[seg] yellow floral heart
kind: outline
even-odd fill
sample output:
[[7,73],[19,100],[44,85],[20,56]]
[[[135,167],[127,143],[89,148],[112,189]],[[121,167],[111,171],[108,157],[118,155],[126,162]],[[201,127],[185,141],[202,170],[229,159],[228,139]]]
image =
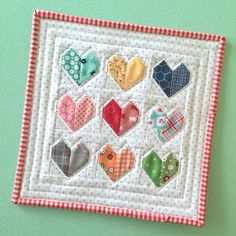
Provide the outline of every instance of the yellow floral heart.
[[145,70],[145,66],[141,59],[137,56],[133,57],[128,63],[119,56],[121,55],[116,54],[111,57],[108,61],[108,65],[107,69],[108,73],[124,92],[128,90],[142,80],[144,76]]

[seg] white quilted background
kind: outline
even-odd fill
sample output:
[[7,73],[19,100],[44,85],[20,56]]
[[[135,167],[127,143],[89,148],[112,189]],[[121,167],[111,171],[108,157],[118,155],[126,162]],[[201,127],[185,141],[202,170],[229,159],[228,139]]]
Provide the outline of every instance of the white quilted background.
[[[183,216],[196,219],[198,212],[198,201],[205,129],[208,112],[210,92],[218,42],[212,42],[128,31],[49,20],[41,20],[38,56],[35,78],[34,96],[27,156],[21,192],[21,198],[38,198],[96,204],[147,211],[163,214]],[[90,149],[90,161],[83,169],[71,178],[66,178],[50,159],[50,147],[58,138],[63,138],[71,146],[81,141]],[[118,53],[127,60],[138,54],[147,67],[144,80],[126,92],[122,92],[106,72],[106,62],[114,53]],[[94,118],[88,123],[73,134],[56,114],[56,104],[59,98],[68,92],[75,102],[86,93],[95,103],[96,110]],[[95,53],[100,61],[99,72],[89,81],[79,88],[60,67],[60,56],[68,47],[73,47],[81,55],[89,50]],[[117,137],[101,117],[102,106],[112,98],[114,98],[121,106],[131,100],[138,106],[141,114],[139,123],[131,130],[121,137]],[[135,155],[135,162],[133,170],[116,182],[112,182],[96,162],[96,154],[102,146],[108,142],[115,151],[127,145]],[[163,144],[147,129],[146,114],[154,106],[161,106],[166,112],[175,107],[184,115],[185,123],[183,129],[169,141]],[[179,171],[176,177],[165,186],[157,188],[141,168],[142,156],[152,148],[162,157],[171,151],[180,163]],[[180,63],[184,63],[190,72],[190,81],[189,85],[169,99],[151,78],[152,68],[163,59],[173,68]]]

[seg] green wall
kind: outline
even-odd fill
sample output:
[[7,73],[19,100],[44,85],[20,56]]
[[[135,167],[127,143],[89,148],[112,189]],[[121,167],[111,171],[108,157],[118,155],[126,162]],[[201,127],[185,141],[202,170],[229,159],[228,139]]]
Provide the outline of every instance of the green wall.
[[[99,0],[83,1],[68,0],[54,1],[0,0],[0,96],[1,100],[0,119],[0,142],[1,146],[0,177],[0,235],[101,235],[105,236],[116,235],[161,235],[190,236],[201,235],[219,235],[230,236],[236,235],[236,208],[235,204],[236,196],[235,176],[236,160],[236,107],[235,103],[236,97],[236,12],[236,0],[194,0],[190,1],[184,0],[172,1],[168,0],[162,1],[140,0],[119,1]],[[218,34],[226,36],[227,40],[223,70],[218,111],[214,132],[207,204],[206,226],[202,229],[180,225],[148,222],[120,217],[44,208],[16,206],[10,203],[16,165],[21,125],[21,121],[24,98],[32,14],[34,9],[40,9],[75,15],[140,24]]]

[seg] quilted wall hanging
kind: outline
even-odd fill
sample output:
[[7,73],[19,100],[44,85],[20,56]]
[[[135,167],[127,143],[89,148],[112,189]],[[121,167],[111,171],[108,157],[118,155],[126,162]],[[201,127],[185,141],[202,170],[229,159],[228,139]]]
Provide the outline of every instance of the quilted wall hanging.
[[211,141],[217,103],[225,40],[222,36],[152,27],[84,18],[43,11],[35,11],[33,17],[28,76],[19,155],[12,202],[16,204],[53,207],[125,216],[146,220],[179,223],[203,227],[205,219],[205,206]]

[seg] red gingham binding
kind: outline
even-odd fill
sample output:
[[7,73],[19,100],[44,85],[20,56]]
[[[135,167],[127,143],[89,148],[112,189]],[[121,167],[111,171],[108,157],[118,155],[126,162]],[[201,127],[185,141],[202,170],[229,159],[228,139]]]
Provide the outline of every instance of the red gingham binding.
[[[218,96],[220,84],[220,78],[223,60],[225,40],[225,37],[211,34],[200,33],[154,27],[123,23],[72,16],[51,12],[35,10],[33,17],[32,28],[30,52],[25,100],[21,134],[19,155],[12,198],[12,202],[15,204],[42,206],[75,210],[78,210],[123,216],[126,216],[138,219],[154,221],[169,222],[191,225],[200,227],[204,226],[205,217],[206,195],[207,189],[208,171],[213,128],[217,105]],[[138,211],[130,209],[123,209],[99,205],[81,204],[77,203],[40,199],[20,198],[20,193],[22,177],[26,155],[28,139],[30,119],[33,92],[35,68],[36,62],[38,42],[40,19],[48,19],[100,26],[113,28],[157,34],[181,37],[218,42],[218,48],[213,79],[213,86],[212,86],[210,103],[205,139],[203,162],[201,177],[200,192],[199,209],[198,218],[194,219],[176,216],[155,214],[151,212]]]

